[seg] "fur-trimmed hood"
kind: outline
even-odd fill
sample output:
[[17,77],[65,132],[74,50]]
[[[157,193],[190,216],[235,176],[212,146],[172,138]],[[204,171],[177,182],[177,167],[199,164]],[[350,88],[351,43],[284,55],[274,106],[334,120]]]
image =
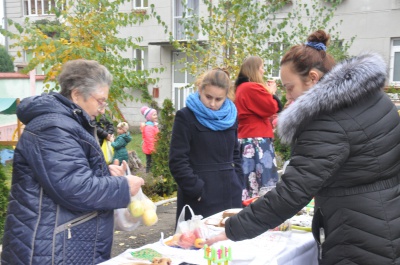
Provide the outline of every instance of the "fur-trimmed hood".
[[323,79],[297,99],[297,100],[279,115],[277,129],[278,134],[282,142],[288,144],[292,143],[300,130],[306,127],[310,121],[321,113],[334,112],[348,106],[350,106],[364,98],[366,98],[380,90],[384,87],[386,80],[387,72],[387,68],[386,64],[381,56],[375,53],[367,53],[344,61],[335,66],[332,70],[325,75]]

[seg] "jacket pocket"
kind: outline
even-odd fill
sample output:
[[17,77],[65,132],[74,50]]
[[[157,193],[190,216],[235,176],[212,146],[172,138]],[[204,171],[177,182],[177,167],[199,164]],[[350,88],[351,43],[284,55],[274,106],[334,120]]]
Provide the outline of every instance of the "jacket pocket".
[[98,223],[97,221],[98,211],[83,215],[55,228],[55,239],[53,243],[55,264],[92,264],[93,262],[95,248],[98,228]]
[[312,231],[314,238],[316,241],[318,245],[319,251],[319,259],[322,259],[323,249],[323,244],[325,241],[326,236],[325,231],[324,220],[324,216],[320,207],[315,212],[314,217],[312,221]]

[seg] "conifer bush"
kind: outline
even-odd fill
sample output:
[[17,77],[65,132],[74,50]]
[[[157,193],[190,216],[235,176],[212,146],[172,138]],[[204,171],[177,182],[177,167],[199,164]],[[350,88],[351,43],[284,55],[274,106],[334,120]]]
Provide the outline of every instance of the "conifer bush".
[[163,107],[158,114],[159,118],[159,127],[160,131],[157,136],[156,150],[154,154],[152,154],[152,166],[151,171],[155,179],[161,178],[161,181],[156,182],[155,186],[155,190],[158,195],[165,197],[173,194],[177,190],[177,186],[175,181],[169,169],[169,153],[172,131],[174,120],[174,108],[171,99],[165,99],[163,103]]
[[[282,144],[278,136],[275,131],[274,144],[274,146],[275,154],[280,157],[282,163],[284,163],[284,161],[289,160],[291,155],[291,149],[289,145]],[[276,80],[276,82],[278,89],[278,93],[277,93],[280,98],[281,102],[284,107],[287,102],[287,101],[284,90],[282,85],[281,80]],[[278,167],[282,166],[283,165],[278,165]],[[278,120],[279,122],[279,117]]]
[[9,188],[6,182],[7,180],[3,165],[0,162],[0,243],[1,245],[3,241],[4,229],[5,221],[7,210],[9,192]]
[[14,66],[13,61],[11,57],[8,53],[4,46],[0,45],[0,72],[14,72]]

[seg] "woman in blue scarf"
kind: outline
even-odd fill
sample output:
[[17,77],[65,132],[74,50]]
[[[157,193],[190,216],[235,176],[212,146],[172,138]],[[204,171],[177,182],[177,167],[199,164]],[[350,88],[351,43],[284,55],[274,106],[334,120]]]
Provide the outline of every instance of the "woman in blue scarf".
[[[198,92],[189,95],[186,101],[186,107],[180,110],[176,114],[172,135],[169,158],[170,170],[178,185],[177,218],[186,204],[190,205],[196,215],[206,217],[230,208],[241,208],[242,202],[241,198],[244,181],[239,152],[239,145],[237,139],[237,111],[233,102],[227,97],[231,84],[228,73],[220,69],[213,69],[202,76],[196,83],[198,87]],[[191,217],[189,212],[186,212],[186,220]]]

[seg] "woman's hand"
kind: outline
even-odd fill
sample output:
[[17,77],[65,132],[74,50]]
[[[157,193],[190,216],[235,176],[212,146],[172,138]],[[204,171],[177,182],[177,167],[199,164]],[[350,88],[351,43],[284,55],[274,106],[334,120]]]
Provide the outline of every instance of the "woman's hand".
[[114,142],[114,135],[112,134],[108,134],[108,135],[106,139],[107,141]]
[[111,174],[111,176],[124,176],[128,167],[128,165],[126,161],[123,161],[121,165],[119,165],[119,160],[117,159],[115,159],[112,164],[109,165],[109,170]]
[[206,240],[205,244],[207,244],[209,246],[217,242],[227,240],[229,239],[227,237],[225,231],[224,231],[219,234],[213,237]]
[[127,178],[129,186],[131,196],[134,196],[140,189],[143,184],[144,186],[144,180],[141,178],[137,176],[131,175],[126,175],[126,171],[128,166],[127,161],[123,160],[121,165],[119,165],[119,162],[116,158],[113,163],[109,165],[109,169],[111,174],[111,176],[124,176]]
[[140,177],[132,175],[127,175],[126,177],[128,181],[131,196],[133,196],[137,194],[140,189],[143,184],[144,186],[144,180]]
[[277,86],[275,80],[268,80],[267,82],[267,86],[272,94],[275,94],[277,90]]

